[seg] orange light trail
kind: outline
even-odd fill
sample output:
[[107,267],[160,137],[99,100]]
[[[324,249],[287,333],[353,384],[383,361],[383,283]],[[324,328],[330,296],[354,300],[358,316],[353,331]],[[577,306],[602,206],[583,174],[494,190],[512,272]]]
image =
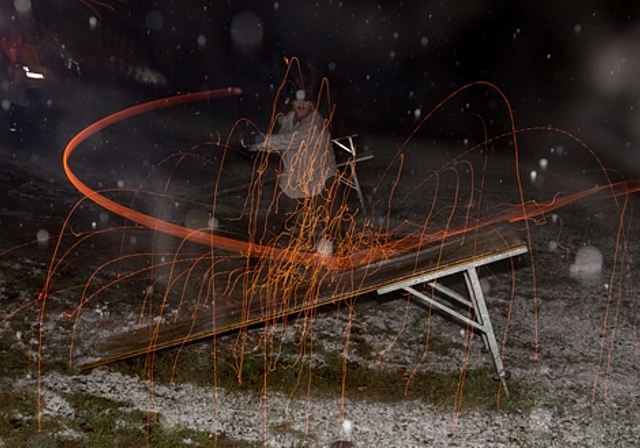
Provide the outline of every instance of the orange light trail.
[[[187,228],[135,210],[111,200],[88,186],[78,178],[69,165],[69,159],[76,148],[89,137],[113,124],[144,113],[163,108],[209,99],[242,94],[242,89],[235,87],[184,94],[148,102],[119,111],[92,124],[76,135],[65,148],[63,156],[63,168],[70,182],[87,198],[104,208],[126,219],[137,223],[150,229],[207,246],[224,250],[244,256],[275,259],[284,257],[290,261],[311,265],[324,264],[324,259],[318,254],[263,245]],[[330,266],[334,268],[348,269],[389,257],[390,254],[410,251],[443,239],[502,222],[526,222],[535,217],[540,216],[597,193],[604,192],[613,198],[634,193],[640,191],[640,180],[633,179],[603,185],[564,196],[557,197],[546,203],[524,202],[495,215],[458,228],[448,228],[431,233],[416,232],[380,247],[361,249],[351,254],[336,258]],[[580,143],[576,138],[559,129],[551,128],[543,128],[548,131],[554,131],[567,135]],[[515,139],[517,134],[526,131],[513,129],[508,135]],[[479,83],[474,83],[456,91],[452,96],[463,90]]]

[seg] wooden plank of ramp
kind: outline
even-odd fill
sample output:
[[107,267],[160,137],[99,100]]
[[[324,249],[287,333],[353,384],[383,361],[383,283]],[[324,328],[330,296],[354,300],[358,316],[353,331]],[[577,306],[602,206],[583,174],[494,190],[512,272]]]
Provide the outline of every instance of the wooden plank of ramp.
[[426,276],[437,279],[439,271],[445,275],[466,269],[470,266],[479,266],[527,252],[526,245],[510,227],[504,225],[493,228],[485,228],[446,238],[404,253],[395,252],[393,256],[352,269],[337,272],[322,266],[315,267],[299,266],[287,261],[267,261],[256,271],[238,269],[228,274],[216,295],[215,303],[193,316],[168,324],[155,325],[113,336],[97,343],[94,349],[99,357],[85,358],[76,364],[76,368],[85,369],[175,346],[261,323],[271,323],[286,315],[295,314],[327,304],[333,303],[374,291],[383,291],[401,282]]

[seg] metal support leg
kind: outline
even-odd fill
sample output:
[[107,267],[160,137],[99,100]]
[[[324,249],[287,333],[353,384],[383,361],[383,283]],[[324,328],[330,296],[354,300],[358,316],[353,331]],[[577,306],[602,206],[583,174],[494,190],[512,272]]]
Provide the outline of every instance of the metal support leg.
[[359,201],[363,211],[365,210],[365,201],[360,185],[356,172],[355,165],[355,161],[351,161],[346,164],[348,171],[345,175],[341,176],[340,179],[344,185],[356,191]]
[[[434,292],[433,298],[408,285],[401,288],[420,300],[478,331],[482,338],[484,344],[490,353],[498,377],[502,384],[505,395],[508,399],[510,396],[506,381],[509,375],[504,369],[497,342],[475,267],[471,266],[463,272],[469,296],[469,300],[452,290],[434,281],[426,283]],[[435,291],[458,304],[469,309],[473,309],[473,316],[470,318],[453,309],[448,303],[436,300]]]
[[465,279],[467,286],[476,315],[476,319],[482,327],[482,334],[483,341],[488,348],[492,358],[495,367],[496,373],[502,384],[506,396],[510,397],[506,381],[509,376],[504,369],[499,349],[484,297],[479,279],[475,268],[471,266],[465,273]]
[[356,172],[356,163],[359,161],[364,161],[373,158],[372,154],[362,156],[358,156],[354,140],[357,135],[352,135],[334,139],[332,142],[351,156],[348,161],[338,164],[338,168],[345,166],[346,175],[340,176],[340,181],[349,188],[355,190],[358,196],[359,201],[363,212],[365,209],[365,201]]

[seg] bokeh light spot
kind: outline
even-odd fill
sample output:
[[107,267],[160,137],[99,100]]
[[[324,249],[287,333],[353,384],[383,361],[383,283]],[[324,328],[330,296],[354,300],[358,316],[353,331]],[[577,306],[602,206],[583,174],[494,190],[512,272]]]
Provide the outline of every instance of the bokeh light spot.
[[162,29],[164,21],[162,14],[158,11],[152,10],[147,13],[145,21],[146,24],[149,29],[155,31],[159,31]]
[[262,44],[264,33],[264,27],[263,22],[257,14],[251,11],[245,11],[236,15],[231,22],[231,38],[234,44],[235,45],[244,51],[246,51],[254,49]]

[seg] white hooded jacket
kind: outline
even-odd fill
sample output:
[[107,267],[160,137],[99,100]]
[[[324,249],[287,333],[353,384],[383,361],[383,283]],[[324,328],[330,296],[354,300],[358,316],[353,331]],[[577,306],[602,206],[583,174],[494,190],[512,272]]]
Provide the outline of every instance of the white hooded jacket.
[[287,196],[296,199],[313,197],[321,193],[327,180],[336,175],[336,164],[327,121],[316,111],[300,121],[296,119],[295,113],[291,111],[285,116],[278,133],[268,135],[259,149],[265,151],[276,151],[280,153],[282,162],[278,181],[278,185]]

